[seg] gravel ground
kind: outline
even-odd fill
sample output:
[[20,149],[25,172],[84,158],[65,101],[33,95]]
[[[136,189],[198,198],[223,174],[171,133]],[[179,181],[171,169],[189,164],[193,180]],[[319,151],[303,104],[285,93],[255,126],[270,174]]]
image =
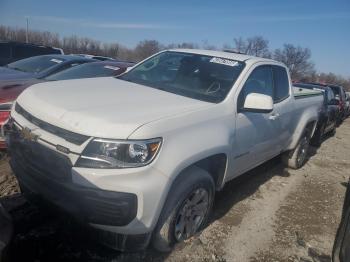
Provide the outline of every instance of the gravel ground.
[[65,217],[35,208],[24,200],[19,192],[16,180],[11,174],[6,158],[0,161],[0,201],[12,215],[15,227],[15,234],[10,251],[11,261],[117,261],[251,261],[289,261],[318,262],[329,261],[335,234],[339,223],[346,184],[350,175],[350,118],[338,128],[335,136],[326,138],[321,148],[311,148],[310,157],[306,165],[301,170],[292,170],[284,167],[278,157],[227,184],[222,192],[218,193],[212,218],[206,229],[199,235],[179,245],[169,254],[160,254],[150,250],[141,253],[123,254],[103,247],[96,243],[92,232]]

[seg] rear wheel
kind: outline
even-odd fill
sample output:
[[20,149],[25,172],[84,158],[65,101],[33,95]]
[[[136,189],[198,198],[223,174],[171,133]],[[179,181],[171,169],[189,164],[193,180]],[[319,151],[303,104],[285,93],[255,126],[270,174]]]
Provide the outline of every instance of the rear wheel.
[[334,136],[336,133],[336,127],[334,127],[329,133],[330,136]]
[[289,152],[286,152],[283,156],[283,160],[285,164],[289,167],[294,169],[298,169],[304,165],[306,161],[310,142],[310,136],[308,131],[306,131],[302,136],[299,141],[295,149]]
[[153,233],[152,245],[155,249],[162,252],[169,252],[176,243],[181,242],[193,236],[205,226],[210,213],[214,198],[215,188],[213,179],[207,172],[197,167],[191,167],[181,178],[176,181],[168,195],[168,197],[157,225]]

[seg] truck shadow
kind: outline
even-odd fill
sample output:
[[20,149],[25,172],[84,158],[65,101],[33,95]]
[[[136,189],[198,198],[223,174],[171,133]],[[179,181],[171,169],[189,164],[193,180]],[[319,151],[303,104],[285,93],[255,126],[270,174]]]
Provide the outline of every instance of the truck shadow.
[[[211,223],[221,218],[227,214],[231,210],[233,206],[245,199],[250,197],[258,191],[260,186],[264,184],[271,179],[276,176],[289,177],[290,175],[287,168],[282,164],[280,155],[267,162],[242,175],[232,180],[226,184],[222,191],[218,192],[215,199],[214,207],[212,216],[210,221]],[[230,221],[234,224],[241,222],[239,221]]]
[[[0,198],[0,201],[10,213],[13,219],[15,233],[10,248],[10,261],[164,261],[169,254],[161,254],[150,249],[143,252],[133,253],[121,253],[97,244],[92,230],[68,218],[67,216],[51,212],[45,209],[39,209],[26,202],[20,194],[17,194],[12,196]],[[215,201],[213,213],[210,219],[209,224],[210,224],[226,215],[234,206],[243,200],[251,196],[259,190],[259,187],[275,176],[289,177],[290,175],[281,162],[279,156],[235,179],[226,184],[223,190],[217,194]]]

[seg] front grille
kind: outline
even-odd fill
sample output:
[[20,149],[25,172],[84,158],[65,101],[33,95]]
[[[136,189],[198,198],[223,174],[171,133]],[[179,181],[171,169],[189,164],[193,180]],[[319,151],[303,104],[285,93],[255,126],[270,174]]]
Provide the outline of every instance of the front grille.
[[78,134],[50,124],[39,119],[34,116],[21,107],[17,102],[15,106],[15,111],[19,114],[21,115],[33,124],[50,133],[57,135],[57,136],[62,138],[69,142],[73,143],[77,145],[81,145],[82,144],[89,139],[89,137],[84,135]]
[[69,158],[42,145],[37,142],[29,141],[21,139],[18,134],[12,132],[10,143],[10,152],[11,156],[17,163],[21,165],[24,170],[29,174],[41,177],[46,177],[58,180],[59,181],[71,181],[71,172],[72,164]]

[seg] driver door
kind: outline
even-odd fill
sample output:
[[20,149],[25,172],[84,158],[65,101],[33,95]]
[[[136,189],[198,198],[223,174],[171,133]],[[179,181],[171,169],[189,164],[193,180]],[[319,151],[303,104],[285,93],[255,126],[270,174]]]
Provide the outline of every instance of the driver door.
[[280,134],[274,111],[270,112],[271,113],[249,111],[243,109],[246,96],[251,93],[255,93],[267,95],[273,97],[273,78],[272,67],[268,65],[263,65],[255,68],[251,73],[239,94],[237,104],[236,131],[233,148],[234,168],[234,174],[238,175],[243,173],[278,154],[280,151],[279,138]]

